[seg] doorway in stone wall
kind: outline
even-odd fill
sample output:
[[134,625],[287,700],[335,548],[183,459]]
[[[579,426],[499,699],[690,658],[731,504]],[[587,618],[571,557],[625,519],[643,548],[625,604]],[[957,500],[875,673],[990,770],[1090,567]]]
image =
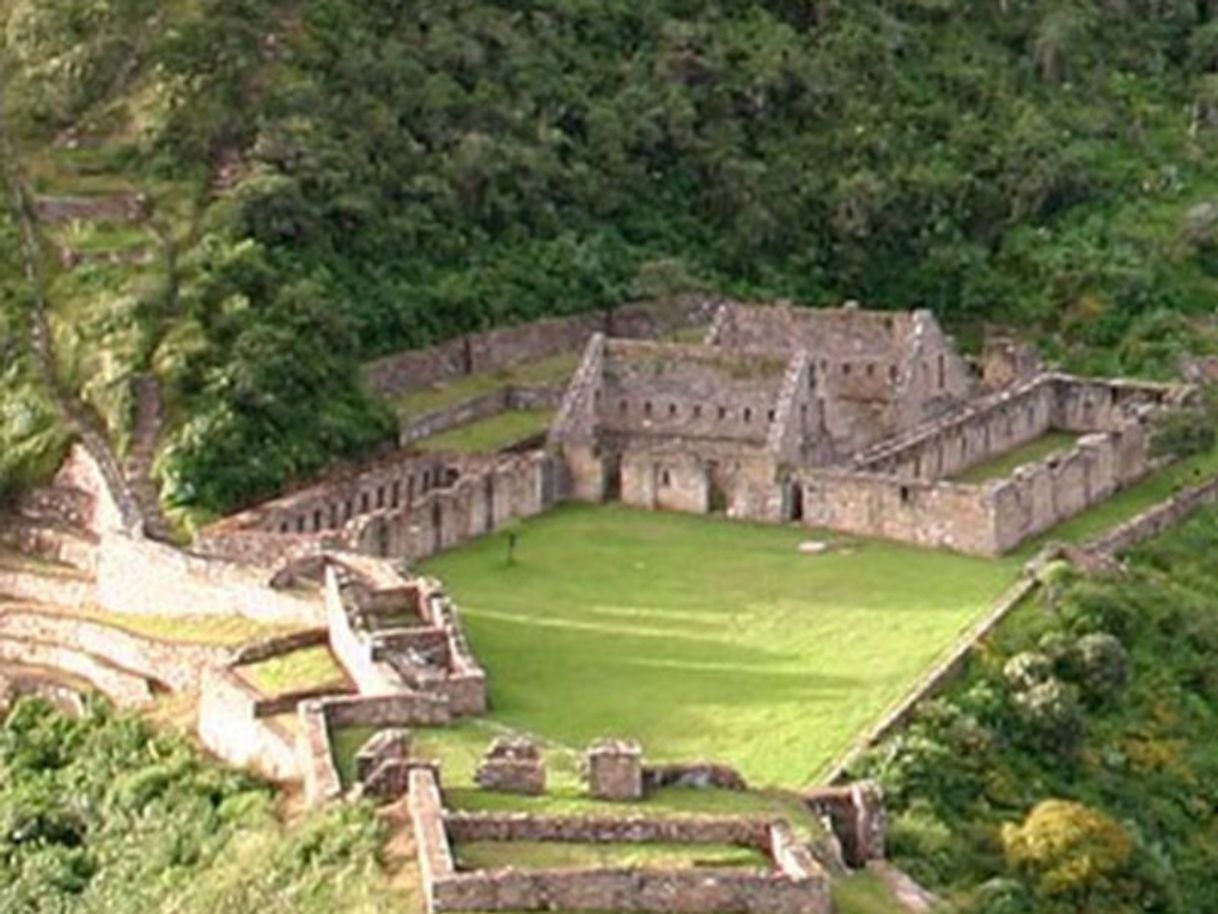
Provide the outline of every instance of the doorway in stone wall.
[[438,501],[433,500],[431,507],[432,533],[433,542],[432,547],[432,554],[438,553],[443,548],[443,517],[441,508]]
[[495,488],[493,475],[488,474],[484,479],[485,495],[485,530],[490,531],[495,530]]
[[708,461],[705,468],[707,480],[707,509],[710,514],[725,514],[728,506],[728,498],[727,493],[721,483],[719,467],[717,461]]
[[620,500],[622,485],[621,457],[619,453],[605,456],[604,461],[605,484],[604,488],[606,501],[613,501]]
[[787,515],[789,520],[793,522],[802,522],[804,518],[804,497],[803,486],[798,482],[793,481],[788,484],[788,495],[787,499],[788,509]]

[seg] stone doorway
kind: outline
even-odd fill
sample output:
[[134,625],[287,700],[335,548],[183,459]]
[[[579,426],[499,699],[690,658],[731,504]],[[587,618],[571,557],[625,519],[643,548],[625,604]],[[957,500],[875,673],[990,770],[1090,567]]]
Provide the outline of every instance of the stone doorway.
[[802,522],[804,518],[804,493],[802,484],[798,482],[790,482],[788,486],[788,520],[795,522]]
[[622,478],[621,457],[619,453],[604,457],[604,468],[605,478],[604,489],[606,502],[620,500],[622,487]]

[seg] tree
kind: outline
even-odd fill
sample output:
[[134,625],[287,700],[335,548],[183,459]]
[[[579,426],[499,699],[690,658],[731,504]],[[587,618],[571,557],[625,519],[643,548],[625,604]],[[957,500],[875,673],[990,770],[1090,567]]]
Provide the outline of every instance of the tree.
[[1128,864],[1133,852],[1133,841],[1121,825],[1102,813],[1075,802],[1051,798],[1036,805],[1020,825],[1007,823],[1002,830],[1002,844],[1008,864],[1031,874],[1040,892],[1047,896],[1064,896],[1088,906],[1097,895],[1111,888],[1114,880]]

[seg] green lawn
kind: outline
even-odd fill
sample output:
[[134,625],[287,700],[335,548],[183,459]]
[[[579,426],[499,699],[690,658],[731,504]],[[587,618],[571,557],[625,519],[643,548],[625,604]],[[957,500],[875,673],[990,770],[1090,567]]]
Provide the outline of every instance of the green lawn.
[[429,387],[408,392],[392,399],[392,406],[403,417],[416,417],[510,386],[544,386],[565,384],[579,363],[580,354],[570,353],[539,360],[513,368],[458,377]]
[[592,866],[679,869],[698,867],[742,867],[752,869],[768,870],[774,868],[772,863],[760,850],[729,845],[700,845],[655,843],[641,844],[615,844],[560,842],[470,842],[453,845],[455,862],[459,870],[490,870],[508,867],[523,869],[588,867]]
[[634,511],[618,506],[565,506],[524,524],[515,566],[505,565],[505,536],[487,537],[425,563],[425,570],[444,580],[461,606],[474,651],[489,671],[494,721],[577,748],[604,734],[637,737],[652,760],[716,759],[733,764],[755,783],[800,786],[812,781],[1012,582],[1018,563],[970,558],[878,542],[833,537],[841,548],[826,555],[806,556],[796,550],[809,531],[696,516]]
[[1068,450],[1076,443],[1081,436],[1075,433],[1059,431],[1052,431],[1026,444],[974,465],[951,477],[951,481],[969,484],[980,484],[991,480],[1004,478],[1012,474],[1019,467],[1044,460],[1051,454]]
[[413,443],[410,447],[424,451],[444,451],[464,453],[480,453],[497,451],[544,432],[549,426],[553,417],[553,410],[517,411],[513,410],[460,426]]

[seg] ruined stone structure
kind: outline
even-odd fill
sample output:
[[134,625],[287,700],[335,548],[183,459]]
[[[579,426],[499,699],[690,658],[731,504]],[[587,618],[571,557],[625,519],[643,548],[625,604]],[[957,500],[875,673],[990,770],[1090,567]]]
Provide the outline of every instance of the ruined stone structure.
[[[1178,404],[1184,392],[1179,386],[1079,379],[1057,374],[1045,374],[976,402],[941,419],[861,453],[848,466],[797,471],[790,480],[803,507],[803,520],[810,525],[992,556],[1005,553],[1027,538],[1048,529],[1142,478],[1153,466],[1150,423],[1157,411]],[[1053,430],[1080,435],[1071,447],[1015,469],[1008,477],[977,483],[954,481],[952,477],[975,465],[1037,439]]]
[[[1009,339],[992,342],[975,368],[965,363],[929,312],[895,313],[848,307],[822,310],[722,305],[702,347],[591,338],[551,430],[549,448],[562,462],[565,489],[577,500],[619,499],[633,506],[704,513],[722,510],[732,517],[775,522],[797,520],[811,526],[996,556],[1134,482],[1151,469],[1150,423],[1157,411],[1184,406],[1190,393],[1184,386],[1083,379],[1042,372],[1033,352]],[[1053,431],[1081,435],[1073,448],[1019,469],[1005,480],[965,485],[952,476]]]
[[546,770],[544,761],[537,745],[530,740],[519,737],[500,737],[494,741],[483,758],[475,774],[475,782],[484,789],[501,792],[529,795],[540,795],[546,791]]
[[401,451],[367,464],[330,474],[325,480],[227,518],[203,530],[199,545],[210,554],[247,562],[272,564],[297,555],[308,555],[324,548],[342,549],[380,556],[419,559],[496,529],[515,518],[536,515],[555,502],[559,496],[552,459],[540,450],[517,455],[422,455]]
[[591,795],[596,798],[614,801],[635,801],[642,798],[644,790],[642,749],[636,742],[622,740],[603,740],[589,747],[585,759],[585,771]]
[[[828,914],[832,909],[828,875],[784,821],[703,816],[675,818],[599,816],[540,816],[527,813],[463,813],[445,811],[435,772],[417,768],[410,773],[409,806],[428,911],[562,910],[655,912],[661,914],[707,914],[711,912],[764,912],[768,914]],[[589,866],[554,869],[515,869],[460,871],[451,845],[464,841],[687,844],[694,849],[701,844],[735,844],[760,850],[770,861],[768,868],[666,868]]]

